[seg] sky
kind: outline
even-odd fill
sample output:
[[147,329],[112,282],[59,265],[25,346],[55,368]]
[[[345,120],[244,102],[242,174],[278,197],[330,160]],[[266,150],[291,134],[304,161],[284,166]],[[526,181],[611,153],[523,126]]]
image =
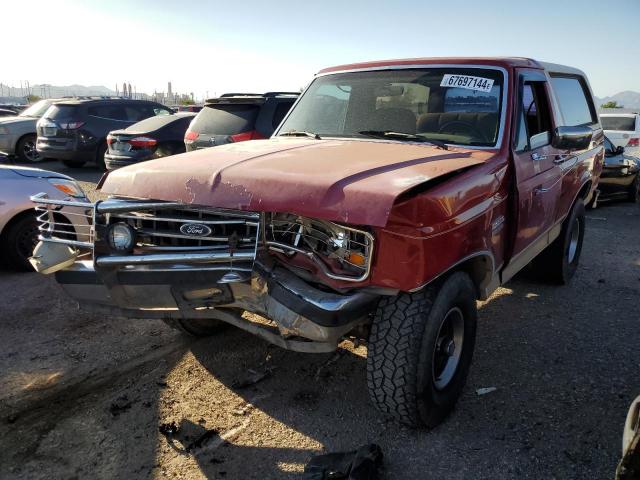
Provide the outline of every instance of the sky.
[[637,21],[640,16],[640,0],[537,0],[526,2],[515,0],[446,0],[345,1],[325,0],[321,2],[288,1],[264,2],[252,0],[221,1],[113,0],[105,1],[83,0],[1,0],[3,47],[0,82],[18,87],[21,80],[58,85],[103,85],[113,89],[127,80],[140,92],[166,91],[168,81],[172,82],[174,92],[193,92],[198,99],[230,91],[259,92],[273,90],[295,91],[305,86],[322,67],[378,59],[441,56],[522,56],[578,67],[587,73],[595,96],[604,97],[626,90],[640,91],[640,46]]

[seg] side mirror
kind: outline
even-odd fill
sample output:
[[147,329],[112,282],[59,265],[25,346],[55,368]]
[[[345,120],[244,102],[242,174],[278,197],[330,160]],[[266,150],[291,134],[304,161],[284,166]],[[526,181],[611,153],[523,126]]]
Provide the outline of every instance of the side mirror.
[[618,146],[615,151],[617,156],[624,153],[625,149],[623,146]]
[[574,126],[576,127],[564,126],[555,128],[552,139],[552,147],[563,150],[582,150],[587,149],[592,139],[593,133],[590,127]]

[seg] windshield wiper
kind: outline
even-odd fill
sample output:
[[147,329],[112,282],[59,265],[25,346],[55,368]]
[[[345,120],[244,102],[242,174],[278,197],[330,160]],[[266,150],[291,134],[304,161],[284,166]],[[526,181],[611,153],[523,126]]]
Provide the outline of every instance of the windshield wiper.
[[421,135],[390,131],[368,130],[358,132],[359,134],[375,138],[388,138],[392,139],[412,141],[431,144],[444,150],[449,150],[445,143],[438,140],[429,139]]
[[292,130],[291,131],[285,132],[278,135],[279,136],[294,136],[303,137],[301,136],[312,138],[319,140],[321,139],[320,135],[316,133],[306,131]]

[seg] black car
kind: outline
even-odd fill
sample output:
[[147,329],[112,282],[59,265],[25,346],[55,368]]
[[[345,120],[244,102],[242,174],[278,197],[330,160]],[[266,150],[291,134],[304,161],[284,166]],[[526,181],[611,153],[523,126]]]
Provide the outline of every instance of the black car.
[[233,142],[269,138],[288,112],[296,100],[299,94],[290,92],[270,92],[263,94],[253,94],[229,93],[217,98],[207,100],[203,108],[192,121],[184,138],[186,150],[190,151]]
[[104,156],[107,150],[106,136],[109,132],[130,126],[149,117],[173,114],[170,109],[158,103],[150,101],[113,98],[90,98],[58,101],[49,108],[37,125],[37,151],[43,157],[61,160],[68,167],[80,167],[89,161],[95,161],[98,166],[104,169]]
[[640,202],[640,158],[625,153],[624,147],[617,147],[605,136],[605,160],[598,187],[600,194],[597,200],[620,199],[626,199],[633,202]]
[[18,114],[15,110],[4,108],[0,108],[0,117],[10,117],[17,116]]
[[185,152],[185,147],[183,139],[186,131],[191,121],[196,114],[187,112],[153,117],[143,120],[125,129],[112,131],[107,137],[108,150],[104,157],[107,170],[113,170],[120,167],[144,161]]

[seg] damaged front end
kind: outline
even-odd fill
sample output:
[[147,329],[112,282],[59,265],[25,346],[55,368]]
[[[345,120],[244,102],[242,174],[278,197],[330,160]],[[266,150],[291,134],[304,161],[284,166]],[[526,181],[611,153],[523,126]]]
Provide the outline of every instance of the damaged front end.
[[[284,348],[307,352],[333,351],[343,336],[357,327],[365,324],[381,293],[366,287],[373,257],[374,239],[372,233],[323,220],[311,219],[291,214],[250,212],[197,206],[171,202],[113,198],[93,204],[52,200],[41,194],[31,197],[41,212],[40,243],[34,252],[33,265],[43,273],[56,273],[57,280],[69,294],[83,305],[106,309],[111,313],[136,318],[197,319],[209,318],[233,324]],[[92,219],[91,233],[86,241],[69,240],[60,229],[54,214],[62,209],[80,211]]]

